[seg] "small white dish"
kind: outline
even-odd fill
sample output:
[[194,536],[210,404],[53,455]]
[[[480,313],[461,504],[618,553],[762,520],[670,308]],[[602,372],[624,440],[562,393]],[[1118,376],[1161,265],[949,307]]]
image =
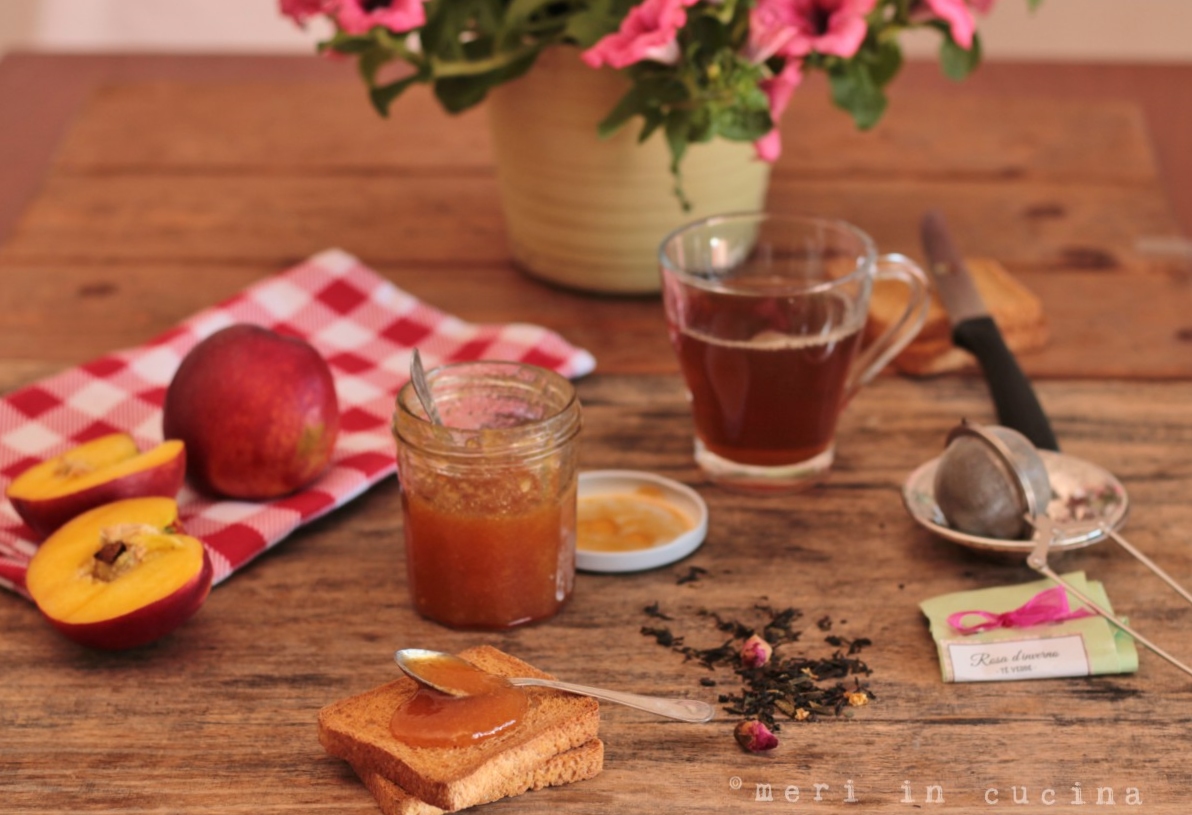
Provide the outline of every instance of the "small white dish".
[[583,571],[607,573],[635,572],[660,567],[680,560],[699,548],[706,536],[708,524],[708,509],[700,495],[689,487],[676,481],[648,472],[623,470],[582,471],[579,476],[578,493],[580,500],[601,496],[630,496],[641,493],[648,502],[663,502],[687,519],[689,528],[674,538],[649,547],[624,551],[600,551],[585,549],[577,544],[577,568]]

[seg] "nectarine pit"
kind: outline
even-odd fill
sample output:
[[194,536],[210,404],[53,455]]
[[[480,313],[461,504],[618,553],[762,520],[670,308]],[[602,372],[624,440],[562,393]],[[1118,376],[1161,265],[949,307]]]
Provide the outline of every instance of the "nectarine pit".
[[149,551],[142,536],[153,536],[172,535],[174,530],[167,528],[163,530],[151,525],[135,523],[124,523],[100,529],[101,548],[94,554],[91,572],[92,577],[103,582],[110,582],[131,571],[144,560]]
[[127,547],[122,540],[113,542],[105,543],[95,555],[96,560],[108,565],[113,565],[120,555],[127,551]]

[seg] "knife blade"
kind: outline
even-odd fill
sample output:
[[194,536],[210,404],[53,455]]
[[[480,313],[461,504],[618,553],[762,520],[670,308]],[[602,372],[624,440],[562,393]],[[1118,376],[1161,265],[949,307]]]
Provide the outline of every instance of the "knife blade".
[[994,403],[999,423],[1023,434],[1039,449],[1059,450],[1058,442],[1035,392],[992,318],[952,237],[942,213],[931,209],[922,217],[921,236],[930,272],[951,324],[953,344],[972,352],[982,369]]

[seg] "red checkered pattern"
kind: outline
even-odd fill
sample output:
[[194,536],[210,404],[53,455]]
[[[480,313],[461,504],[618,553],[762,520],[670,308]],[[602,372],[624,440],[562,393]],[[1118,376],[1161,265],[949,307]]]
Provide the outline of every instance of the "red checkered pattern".
[[[394,445],[389,429],[395,394],[407,379],[412,349],[417,346],[427,367],[461,360],[498,359],[529,362],[575,378],[589,373],[596,366],[592,356],[548,330],[528,324],[472,325],[431,307],[392,285],[343,251],[328,250],[283,273],[260,282],[223,303],[198,314],[141,347],[117,352],[21,389],[0,400],[0,492],[29,465],[109,432],[126,431],[145,449],[162,440],[161,408],[168,385],[183,356],[201,339],[235,322],[251,322],[306,339],[325,357],[334,373],[341,412],[341,429],[331,468],[312,485],[296,494],[268,502],[213,501],[185,488],[179,493],[180,516],[188,532],[206,542],[218,583],[300,526],[342,505],[395,471]],[[24,573],[37,544],[7,500],[0,504],[0,585],[24,595]]]

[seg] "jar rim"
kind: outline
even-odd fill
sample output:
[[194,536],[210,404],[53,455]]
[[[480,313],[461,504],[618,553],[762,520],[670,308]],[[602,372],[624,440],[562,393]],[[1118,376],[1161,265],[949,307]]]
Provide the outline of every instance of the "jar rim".
[[[446,412],[445,425],[436,425],[430,419],[409,382],[402,386],[397,395],[392,430],[396,441],[439,455],[471,459],[528,453],[545,445],[551,449],[572,439],[580,430],[578,394],[570,380],[558,373],[530,363],[502,360],[479,360],[444,364],[427,371],[427,380],[433,392],[437,384],[440,392],[434,395],[441,414]],[[525,420],[499,426],[456,426],[450,420],[455,398],[470,395],[474,399],[482,396],[486,388],[492,397],[501,396],[505,401],[517,400],[520,405],[534,405],[542,411],[540,415],[520,417]],[[445,386],[458,389],[444,393]]]

